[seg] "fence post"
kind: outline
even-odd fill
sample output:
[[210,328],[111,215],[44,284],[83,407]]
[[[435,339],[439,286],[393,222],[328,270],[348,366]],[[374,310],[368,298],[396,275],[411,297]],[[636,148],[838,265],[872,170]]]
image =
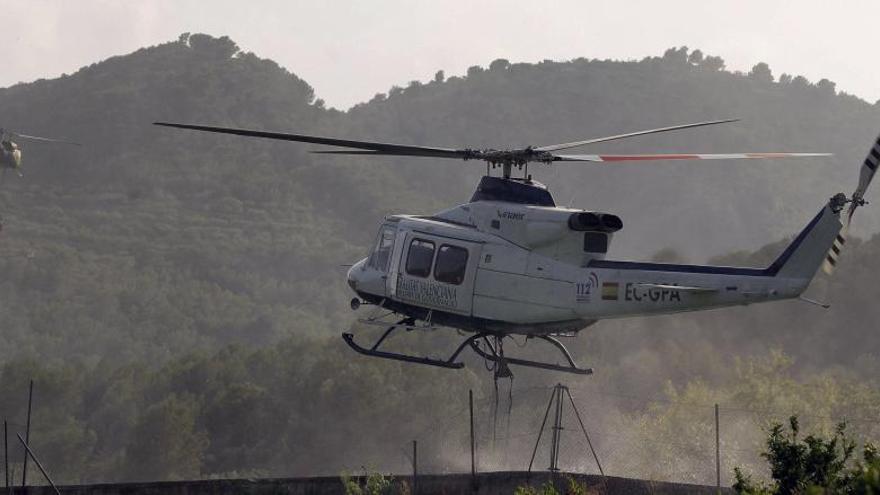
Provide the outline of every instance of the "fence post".
[[720,493],[721,484],[720,457],[720,441],[719,418],[719,405],[716,403],[714,407],[715,419],[715,439],[716,447],[715,451],[716,463],[716,484],[717,492]]
[[4,453],[5,475],[5,483],[6,489],[8,494],[11,494],[10,483],[9,469],[8,452],[8,430],[7,421],[4,419],[3,427],[4,431]]
[[418,482],[417,478],[418,474],[417,441],[413,440],[412,444],[413,452],[413,494],[418,495],[419,492],[418,487]]
[[[30,432],[31,416],[33,392],[33,381],[31,378],[29,388],[29,394],[27,414],[27,420],[25,436],[25,441],[29,446],[30,440]],[[28,461],[28,454],[26,451],[24,455],[22,478],[22,489],[26,491],[26,481]]]
[[474,420],[473,397],[473,392],[470,388],[469,393],[470,428],[470,436],[471,458],[472,486],[475,491],[477,487],[477,481],[475,463],[475,443]]
[[17,434],[17,437],[24,447],[27,455],[31,457],[44,477],[49,483],[53,489],[56,495],[61,495],[58,489],[36,456],[33,452],[30,447],[21,436],[20,434]]

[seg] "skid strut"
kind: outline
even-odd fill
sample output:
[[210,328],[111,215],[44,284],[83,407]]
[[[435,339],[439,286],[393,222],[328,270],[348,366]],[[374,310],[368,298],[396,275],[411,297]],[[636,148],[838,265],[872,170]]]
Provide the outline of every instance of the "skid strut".
[[472,336],[463,341],[447,360],[430,358],[421,356],[415,356],[379,350],[380,346],[384,341],[395,329],[403,327],[412,327],[414,320],[411,318],[406,318],[395,324],[389,327],[370,349],[358,345],[355,341],[352,333],[343,333],[342,336],[345,341],[352,349],[361,354],[369,356],[400,361],[456,369],[464,368],[464,363],[456,361],[462,351],[476,340],[488,335],[484,333],[479,333]]
[[[512,365],[537,368],[583,375],[592,374],[592,368],[580,368],[576,365],[568,351],[563,344],[553,337],[541,335],[534,337],[548,342],[558,349],[567,361],[567,365],[554,364],[505,356],[501,344],[503,337],[489,332],[482,332],[476,333],[463,341],[446,360],[398,353],[380,350],[380,346],[393,332],[399,328],[411,329],[415,323],[414,319],[409,317],[403,319],[387,328],[371,347],[363,347],[356,343],[352,333],[343,333],[342,337],[349,346],[358,353],[373,357],[453,369],[461,369],[466,365],[462,362],[456,360],[465,348],[469,347],[481,357],[493,362],[501,369],[506,370],[508,365]],[[483,349],[480,344],[481,339],[487,350]],[[492,343],[493,338],[497,342],[497,346]]]
[[574,362],[570,354],[562,343],[550,336],[539,335],[534,337],[547,341],[556,347],[563,355],[568,363],[568,365],[553,364],[542,362],[508,357],[503,354],[503,352],[496,348],[489,339],[484,339],[484,343],[489,352],[484,351],[476,341],[471,341],[471,347],[477,354],[486,359],[496,363],[537,368],[583,375],[588,375],[593,373],[592,368],[579,368]]

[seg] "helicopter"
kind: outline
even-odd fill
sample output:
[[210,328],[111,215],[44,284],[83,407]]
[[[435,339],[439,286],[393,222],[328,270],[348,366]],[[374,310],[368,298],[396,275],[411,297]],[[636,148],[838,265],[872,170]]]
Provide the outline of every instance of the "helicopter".
[[[425,157],[484,161],[487,169],[469,202],[428,216],[397,214],[384,217],[369,255],[350,266],[346,281],[357,297],[351,300],[352,311],[369,304],[375,308],[358,322],[386,329],[369,347],[359,344],[352,333],[343,333],[342,337],[355,352],[373,357],[454,369],[465,367],[459,357],[468,347],[493,366],[496,378],[512,376],[510,365],[586,375],[593,369],[578,366],[560,338],[572,336],[603,319],[688,312],[796,298],[825,308],[829,306],[802,296],[821,267],[830,274],[838,261],[854,211],[865,203],[864,196],[880,160],[880,137],[861,166],[859,183],[852,195],[834,194],[769,267],[755,268],[626,261],[606,258],[613,238],[623,227],[622,218],[612,213],[557,206],[548,188],[528,175],[529,163],[583,162],[609,164],[631,161],[666,160],[763,159],[830,156],[826,153],[658,154],[609,155],[603,154],[557,154],[562,150],[604,142],[732,122],[737,119],[724,119],[665,127],[553,145],[504,150],[439,148],[199,125],[159,122],[153,124],[173,128],[335,146],[349,149],[323,150],[314,153],[340,155]],[[453,328],[464,338],[447,359],[387,351],[381,346],[397,330],[431,330]],[[506,355],[503,343],[516,336],[547,342],[560,353],[562,364]]]
[[0,128],[0,168],[4,172],[10,169],[15,171],[20,177],[23,176],[21,169],[22,167],[22,153],[19,145],[12,139],[22,139],[41,142],[57,143],[70,145],[81,146],[79,143],[64,140],[47,138],[19,133]]

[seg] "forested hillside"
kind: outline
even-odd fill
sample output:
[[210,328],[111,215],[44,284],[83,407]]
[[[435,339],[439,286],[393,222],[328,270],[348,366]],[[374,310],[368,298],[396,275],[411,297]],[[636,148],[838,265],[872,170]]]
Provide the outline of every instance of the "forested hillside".
[[[764,265],[833,193],[854,189],[860,162],[880,127],[880,107],[835,91],[834,83],[773,74],[761,63],[749,75],[727,72],[719,58],[680,48],[640,61],[580,60],[517,65],[499,59],[464,76],[409,83],[344,112],[327,108],[306,82],[269,60],[239,50],[230,39],[186,34],[179,40],[104,61],[64,77],[0,89],[0,122],[20,132],[69,138],[83,143],[81,150],[24,143],[24,178],[7,175],[0,185],[0,316],[0,413],[21,427],[27,378],[38,380],[34,444],[61,481],[86,481],[234,475],[332,474],[362,466],[399,470],[402,448],[410,439],[437,433],[439,423],[458,433],[468,387],[477,389],[484,437],[493,405],[491,376],[474,360],[466,371],[429,370],[366,359],[347,350],[338,335],[351,325],[344,265],[363,256],[384,213],[430,213],[467,199],[483,170],[482,163],[311,156],[309,146],[160,129],[148,124],[159,119],[451,147],[540,145],[706,119],[739,117],[740,123],[598,146],[590,151],[641,152],[827,151],[833,158],[794,161],[569,165],[531,171],[562,203],[619,213],[626,226],[611,248],[613,256]],[[875,332],[880,215],[869,205],[856,217],[855,236],[834,279],[819,279],[810,293],[834,304],[829,311],[795,302],[682,316],[604,322],[589,329],[570,346],[597,374],[577,384],[644,397],[661,397],[664,387],[691,384],[686,393],[756,409],[766,399],[761,386],[795,387],[820,381],[837,394],[860,386],[858,397],[827,414],[869,414],[879,405],[876,384],[880,338]],[[654,419],[668,437],[685,419],[648,403],[604,401],[592,428],[643,431],[630,446],[651,438]],[[527,432],[541,419],[528,415],[545,405],[519,398],[519,390],[537,390],[564,377],[524,371],[517,374],[513,410]],[[651,472],[650,455],[639,457],[617,443],[619,475],[681,476],[681,465]],[[434,445],[433,469],[461,469],[459,446]],[[778,410],[819,408],[821,395],[778,402]],[[438,332],[418,346],[450,345],[452,335]],[[491,466],[520,468],[519,459],[493,455]],[[734,367],[738,356],[764,370],[745,375]],[[790,363],[769,349],[781,349],[795,360]]]

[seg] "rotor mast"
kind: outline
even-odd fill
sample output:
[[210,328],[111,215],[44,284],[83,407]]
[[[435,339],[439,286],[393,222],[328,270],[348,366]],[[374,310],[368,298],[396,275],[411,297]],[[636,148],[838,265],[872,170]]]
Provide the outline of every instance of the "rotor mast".
[[505,162],[501,164],[502,170],[502,177],[507,180],[510,180],[512,175],[513,163],[509,162]]
[[[480,151],[474,154],[473,159],[481,159],[487,162],[487,173],[490,167],[494,168],[501,165],[502,173],[502,178],[509,180],[518,180],[529,181],[528,166],[529,162],[540,162],[549,164],[556,160],[552,154],[530,147],[513,150],[496,150],[492,149]],[[524,172],[521,178],[513,177],[513,172],[514,166]]]

